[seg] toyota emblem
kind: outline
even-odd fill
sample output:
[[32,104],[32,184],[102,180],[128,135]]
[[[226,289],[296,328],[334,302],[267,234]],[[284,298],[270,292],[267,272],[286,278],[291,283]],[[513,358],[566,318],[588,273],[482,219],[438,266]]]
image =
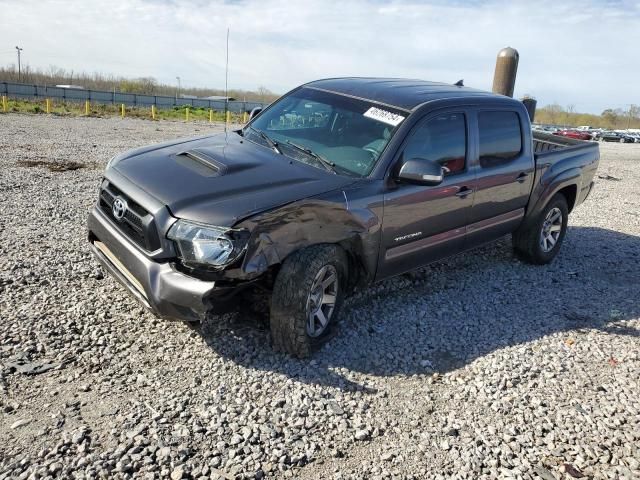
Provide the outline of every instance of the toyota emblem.
[[119,197],[117,197],[114,201],[112,208],[112,212],[114,217],[120,222],[124,217],[128,208],[125,200]]

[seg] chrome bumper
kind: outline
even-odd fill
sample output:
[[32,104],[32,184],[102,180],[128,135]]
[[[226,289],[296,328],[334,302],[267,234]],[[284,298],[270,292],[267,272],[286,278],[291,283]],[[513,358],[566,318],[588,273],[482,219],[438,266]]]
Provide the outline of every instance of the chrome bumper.
[[89,217],[88,223],[90,247],[95,257],[108,272],[125,287],[140,303],[157,316],[168,319],[190,321],[203,320],[210,308],[209,297],[215,286],[215,282],[209,282],[196,279],[176,270],[170,263],[160,263],[149,258],[135,245],[123,235],[101,211],[94,207]]

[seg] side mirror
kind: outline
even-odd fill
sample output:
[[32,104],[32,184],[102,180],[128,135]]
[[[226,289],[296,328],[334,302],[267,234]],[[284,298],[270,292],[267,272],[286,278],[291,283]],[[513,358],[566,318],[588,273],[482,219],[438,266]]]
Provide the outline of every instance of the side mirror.
[[249,121],[251,120],[259,114],[264,109],[261,107],[257,107],[252,109],[249,115]]
[[400,168],[396,177],[400,181],[415,184],[429,186],[435,186],[441,184],[444,178],[445,169],[439,164],[431,160],[420,158],[411,158],[403,163]]

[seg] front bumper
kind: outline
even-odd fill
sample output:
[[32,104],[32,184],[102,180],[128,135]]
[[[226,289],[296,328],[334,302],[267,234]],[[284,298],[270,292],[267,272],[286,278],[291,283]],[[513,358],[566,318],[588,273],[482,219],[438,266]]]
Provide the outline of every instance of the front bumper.
[[116,228],[111,221],[98,208],[94,207],[88,219],[89,239],[92,252],[101,265],[133,295],[140,303],[157,316],[165,319],[191,321],[203,320],[211,307],[210,298],[215,288],[215,282],[196,279],[176,270],[170,263],[154,261],[148,257]]

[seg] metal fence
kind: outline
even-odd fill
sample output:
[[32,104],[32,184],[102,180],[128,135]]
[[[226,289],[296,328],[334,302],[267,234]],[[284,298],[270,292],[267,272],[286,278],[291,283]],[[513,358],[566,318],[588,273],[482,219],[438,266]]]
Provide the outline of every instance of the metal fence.
[[[52,86],[27,84],[7,82],[0,82],[0,96],[5,95],[11,98],[39,99],[52,98],[60,99],[71,102],[84,102],[88,100],[93,103],[104,104],[124,104],[130,106],[144,106],[149,107],[154,105],[158,108],[171,108],[175,106],[191,106],[197,108],[204,108],[219,111],[225,111],[225,101],[194,98],[185,98],[168,96],[150,95],[82,89],[64,88]],[[264,106],[259,102],[228,101],[228,110],[234,113],[250,112],[254,108]]]

